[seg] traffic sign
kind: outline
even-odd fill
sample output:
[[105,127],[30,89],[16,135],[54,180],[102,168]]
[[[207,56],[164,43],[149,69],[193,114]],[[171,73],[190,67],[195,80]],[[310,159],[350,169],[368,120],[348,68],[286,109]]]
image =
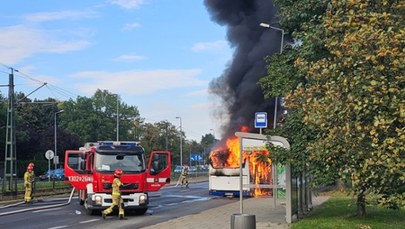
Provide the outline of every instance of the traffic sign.
[[203,159],[201,155],[199,154],[191,154],[190,157],[190,161],[201,161]]
[[267,112],[256,112],[255,115],[255,128],[267,128]]
[[55,165],[55,166],[59,164],[59,156],[56,155],[55,157],[54,155],[53,162]]
[[54,152],[51,150],[47,150],[45,154],[46,159],[50,160],[53,159],[54,155]]

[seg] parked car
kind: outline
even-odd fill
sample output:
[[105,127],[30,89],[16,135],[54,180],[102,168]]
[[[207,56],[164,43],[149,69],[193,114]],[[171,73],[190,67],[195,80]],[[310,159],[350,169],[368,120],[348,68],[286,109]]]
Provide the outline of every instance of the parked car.
[[57,180],[63,180],[65,176],[64,175],[64,169],[57,169],[55,170],[49,170],[44,174],[40,175],[39,178],[41,180],[48,180],[49,178]]
[[[183,166],[176,166],[174,170],[174,173],[181,173],[181,172],[183,168]],[[197,170],[198,169],[194,166],[189,166],[189,172],[196,172]]]
[[183,166],[176,166],[174,170],[174,173],[181,173]]
[[56,169],[55,171],[54,169],[53,178],[59,180],[64,180],[65,175],[64,174],[64,169]]

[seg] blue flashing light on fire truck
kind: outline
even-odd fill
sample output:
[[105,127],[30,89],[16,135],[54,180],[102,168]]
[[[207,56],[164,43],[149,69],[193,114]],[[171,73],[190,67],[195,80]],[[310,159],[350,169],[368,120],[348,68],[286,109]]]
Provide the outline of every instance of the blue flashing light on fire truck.
[[146,159],[146,154],[143,148],[138,142],[122,141],[117,142],[111,141],[101,141],[93,143],[87,143],[78,150],[66,150],[65,157],[65,175],[67,180],[75,189],[79,190],[80,205],[84,205],[87,214],[92,214],[96,211],[108,208],[112,203],[112,182],[114,178],[113,172],[119,168],[123,170],[123,174],[120,180],[125,184],[121,191],[125,210],[129,209],[134,210],[140,214],[144,214],[148,208],[149,198],[148,193],[158,191],[166,184],[170,183],[171,159],[171,155],[169,151],[152,151],[147,162]]

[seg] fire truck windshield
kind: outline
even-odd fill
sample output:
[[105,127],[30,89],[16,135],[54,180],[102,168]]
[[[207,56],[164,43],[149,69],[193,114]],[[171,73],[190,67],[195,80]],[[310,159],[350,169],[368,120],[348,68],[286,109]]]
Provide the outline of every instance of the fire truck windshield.
[[96,154],[95,161],[95,167],[97,171],[102,172],[114,172],[117,168],[121,169],[125,172],[141,172],[145,171],[146,166],[145,164],[145,160],[143,156],[144,155],[136,155],[130,154],[132,155],[125,154],[127,155]]

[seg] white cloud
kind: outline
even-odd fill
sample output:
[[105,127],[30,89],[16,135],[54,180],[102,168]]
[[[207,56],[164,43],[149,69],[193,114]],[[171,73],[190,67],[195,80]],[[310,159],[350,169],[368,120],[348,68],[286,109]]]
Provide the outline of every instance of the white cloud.
[[76,73],[72,77],[80,80],[81,84],[74,86],[86,94],[93,94],[98,89],[107,89],[110,91],[121,91],[126,94],[131,95],[142,95],[155,93],[161,90],[168,90],[176,88],[199,86],[205,85],[208,83],[197,78],[201,71],[200,69],[181,69],[179,70],[161,70],[139,71],[108,72],[104,71],[91,71]]
[[54,12],[44,12],[29,14],[24,17],[27,21],[34,22],[42,22],[60,20],[68,19],[71,20],[79,20],[77,19],[96,17],[97,13],[93,11],[56,11]]
[[132,22],[134,23],[130,23],[126,24],[122,30],[125,31],[130,31],[136,28],[140,27],[140,24],[136,22]]
[[193,45],[192,50],[195,52],[209,51],[213,51],[224,50],[229,49],[228,43],[224,40],[217,40],[219,41],[209,42],[199,42]]
[[14,64],[24,59],[28,58],[37,53],[62,53],[84,49],[90,45],[90,42],[83,40],[77,40],[67,41],[59,40],[56,38],[52,38],[52,34],[41,30],[21,25],[5,27],[0,28],[0,62],[8,64]]
[[137,55],[128,54],[124,54],[114,59],[114,61],[123,62],[134,62],[146,59],[146,57]]
[[13,26],[7,27],[0,28],[0,62],[8,64],[16,64],[19,60],[24,59],[30,56],[34,53],[42,48],[42,44],[44,40],[40,31],[26,27],[22,26]]
[[43,50],[45,52],[60,53],[64,53],[72,51],[76,51],[81,50],[89,46],[91,43],[87,41],[83,40],[78,40],[80,41],[74,41],[70,42],[64,41],[53,41],[49,43],[46,48],[45,46]]
[[136,9],[140,7],[140,5],[142,5],[144,1],[142,0],[108,0],[109,3],[117,5],[125,9]]

